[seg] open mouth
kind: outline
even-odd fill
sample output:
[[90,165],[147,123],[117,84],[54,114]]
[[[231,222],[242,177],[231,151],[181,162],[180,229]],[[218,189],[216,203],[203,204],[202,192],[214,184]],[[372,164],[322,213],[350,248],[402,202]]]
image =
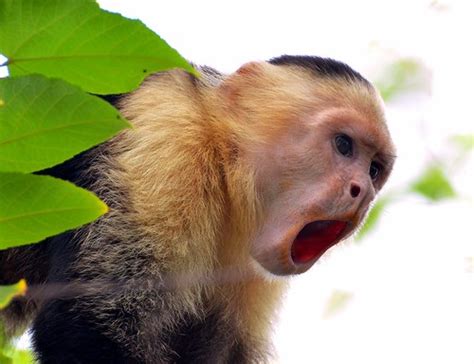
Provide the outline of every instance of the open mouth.
[[292,245],[291,252],[292,261],[296,264],[304,264],[312,261],[318,258],[338,241],[348,224],[347,222],[334,220],[324,220],[322,221],[315,221],[308,224],[299,232]]

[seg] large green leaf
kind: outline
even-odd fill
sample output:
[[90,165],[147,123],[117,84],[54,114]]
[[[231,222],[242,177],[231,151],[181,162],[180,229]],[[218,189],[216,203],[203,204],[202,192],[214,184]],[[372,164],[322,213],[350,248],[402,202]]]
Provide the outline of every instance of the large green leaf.
[[150,30],[140,21],[127,19],[118,14],[110,13],[100,9],[94,0],[0,0],[0,50],[8,59],[8,68],[12,76],[39,73],[52,77],[58,77],[80,86],[86,91],[98,94],[122,93],[127,92],[138,86],[145,76],[156,71],[178,67],[194,72],[192,68],[179,54],[157,35]]
[[107,206],[93,194],[68,182],[48,176],[44,176],[15,173],[0,173],[0,249],[36,242],[48,237],[79,226],[92,221],[107,211]]
[[441,167],[437,165],[433,165],[428,167],[420,177],[410,186],[410,190],[423,196],[432,201],[438,201],[444,199],[456,197],[456,193]]
[[26,291],[27,287],[26,283],[24,279],[23,279],[18,282],[18,283],[11,285],[4,286],[0,286],[0,310],[6,307],[9,303],[14,297],[24,295]]
[[0,99],[4,101],[4,106],[0,108],[0,171],[30,172],[50,167],[67,159],[84,150],[104,141],[125,127],[129,125],[119,114],[117,110],[100,98],[88,94],[77,87],[60,80],[52,80],[39,75],[31,75],[17,78],[8,78],[0,79]]

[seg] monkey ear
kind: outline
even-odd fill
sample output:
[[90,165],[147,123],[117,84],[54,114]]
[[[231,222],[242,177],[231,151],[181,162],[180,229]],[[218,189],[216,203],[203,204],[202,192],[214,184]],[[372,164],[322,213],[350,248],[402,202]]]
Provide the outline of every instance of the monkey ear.
[[263,72],[264,62],[250,62],[243,65],[236,71],[228,76],[222,83],[219,88],[219,92],[232,104],[236,104],[235,103],[241,93],[241,90],[246,87],[256,83],[257,79]]
[[257,76],[261,73],[263,68],[263,64],[260,62],[250,62],[241,66],[234,74],[246,77],[253,77]]

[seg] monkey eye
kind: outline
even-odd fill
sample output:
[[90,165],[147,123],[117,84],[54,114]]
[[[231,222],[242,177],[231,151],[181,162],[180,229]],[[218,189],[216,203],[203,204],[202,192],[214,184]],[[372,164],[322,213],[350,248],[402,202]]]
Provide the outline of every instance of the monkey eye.
[[335,142],[336,148],[340,154],[346,157],[351,157],[353,153],[353,144],[352,139],[348,136],[344,134],[340,134],[342,135],[337,135],[335,138]]
[[369,173],[370,176],[373,181],[375,181],[379,175],[382,169],[382,167],[380,164],[376,162],[372,162],[370,166]]

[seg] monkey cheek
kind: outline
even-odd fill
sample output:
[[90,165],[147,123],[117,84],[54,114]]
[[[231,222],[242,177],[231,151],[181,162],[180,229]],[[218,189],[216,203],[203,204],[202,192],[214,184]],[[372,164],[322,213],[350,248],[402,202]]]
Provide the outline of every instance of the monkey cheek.
[[251,255],[258,263],[261,266],[267,271],[275,275],[287,275],[295,273],[295,268],[296,268],[291,260],[291,241],[284,241],[292,238],[285,239],[286,237],[278,239],[278,236],[281,236],[281,232],[270,229],[270,231],[263,231],[255,238],[251,245]]
[[282,244],[278,246],[270,251],[261,252],[257,255],[253,255],[253,257],[264,270],[276,276],[284,276],[301,274],[310,269],[319,258],[320,256],[316,257],[312,260],[304,263],[295,264],[291,257],[291,243],[289,244]]
[[253,257],[264,270],[274,275],[280,276],[284,276],[293,274],[298,273],[296,267],[287,256],[288,255],[284,248],[278,247],[271,251],[265,251],[258,254],[252,254]]
[[251,256],[258,262],[260,266],[273,275],[282,276],[302,273],[311,267],[313,263],[304,265],[295,265],[291,257],[291,249],[293,241],[299,230],[299,226],[289,229],[284,234],[280,231],[268,231],[261,234],[255,239],[252,245]]

